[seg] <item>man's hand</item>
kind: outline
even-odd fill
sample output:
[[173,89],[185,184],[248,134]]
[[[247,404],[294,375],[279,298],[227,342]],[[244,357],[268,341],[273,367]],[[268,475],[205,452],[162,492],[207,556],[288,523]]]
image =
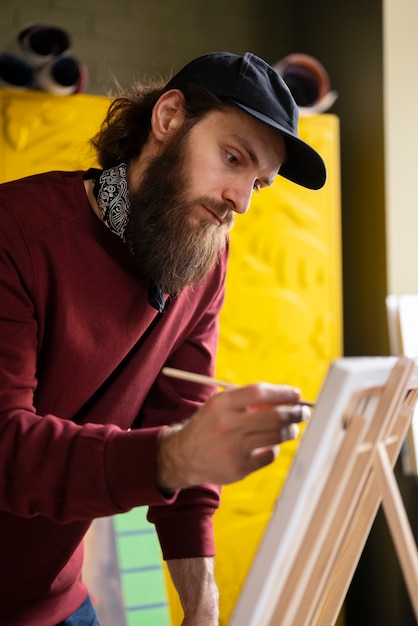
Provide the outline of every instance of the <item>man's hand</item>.
[[307,418],[306,408],[297,404],[300,399],[299,390],[286,386],[277,386],[265,384],[256,384],[219,393],[210,398],[185,424],[172,426],[165,430],[160,441],[157,460],[158,466],[158,485],[165,490],[175,490],[205,483],[226,484],[239,480],[248,474],[272,462],[277,455],[278,445],[282,442],[296,437],[298,433],[297,423]]

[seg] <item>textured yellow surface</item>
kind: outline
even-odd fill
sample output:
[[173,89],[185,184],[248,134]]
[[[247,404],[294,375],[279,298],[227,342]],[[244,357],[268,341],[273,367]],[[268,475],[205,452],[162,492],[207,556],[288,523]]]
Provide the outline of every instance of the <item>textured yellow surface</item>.
[[221,317],[221,338],[218,356],[218,374],[223,378],[241,383],[252,382],[260,379],[276,383],[286,382],[300,386],[306,397],[315,397],[326,371],[330,358],[341,352],[341,317],[340,218],[338,160],[338,120],[332,115],[301,119],[300,134],[317,148],[327,161],[328,181],[321,191],[306,190],[278,177],[273,186],[254,195],[248,215],[238,218],[231,236],[231,255],[228,269],[226,302]]
[[24,91],[0,89],[0,140],[1,144],[0,157],[0,182],[6,181],[50,170],[72,170],[91,166],[94,156],[89,152],[88,140],[98,129],[110,101],[101,96],[75,95],[68,97],[61,97],[32,90]]
[[[227,279],[227,296],[221,318],[221,335],[216,374],[224,380],[243,384],[261,380],[277,383],[288,383],[300,387],[304,398],[315,400],[331,360],[342,354],[339,146],[339,122],[333,114],[300,119],[300,135],[323,155],[327,165],[328,179],[325,187],[319,191],[306,190],[278,177],[273,186],[254,195],[248,215],[239,217],[231,234],[231,253]],[[272,465],[223,490],[221,507],[215,516],[215,531],[217,552],[216,571],[220,591],[221,625],[227,624],[298,444],[293,442],[281,446],[280,455]],[[173,625],[181,624],[182,613],[169,581]]]

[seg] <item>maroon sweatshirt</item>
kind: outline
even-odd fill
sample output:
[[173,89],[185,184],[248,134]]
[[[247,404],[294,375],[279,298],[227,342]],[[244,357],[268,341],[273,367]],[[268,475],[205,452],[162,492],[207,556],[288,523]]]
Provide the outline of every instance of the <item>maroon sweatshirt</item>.
[[164,365],[213,375],[218,332],[218,314],[223,302],[226,254],[204,282],[196,288],[188,288],[160,314],[148,303],[148,288],[138,276],[127,246],[98,219],[89,205],[83,185],[83,172],[53,172],[0,185],[0,623],[5,626],[52,626],[67,617],[80,605],[87,593],[81,579],[82,539],[93,518],[119,513],[139,505],[149,505],[149,519],[155,523],[165,559],[214,555],[212,516],[219,503],[219,489],[212,485],[181,491],[168,502],[156,488],[155,457],[157,441],[164,425],[189,417],[212,392],[208,387],[173,380],[158,374]]

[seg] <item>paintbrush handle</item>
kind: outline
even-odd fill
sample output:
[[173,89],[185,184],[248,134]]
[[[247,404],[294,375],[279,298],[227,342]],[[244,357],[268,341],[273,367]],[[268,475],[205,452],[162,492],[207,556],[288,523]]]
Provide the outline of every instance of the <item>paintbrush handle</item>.
[[[162,370],[162,374],[171,377],[187,381],[210,385],[224,388],[225,389],[235,389],[239,387],[239,385],[213,378],[208,376],[168,367],[164,367]],[[310,407],[315,407],[314,403],[302,400],[296,404],[298,404]]]

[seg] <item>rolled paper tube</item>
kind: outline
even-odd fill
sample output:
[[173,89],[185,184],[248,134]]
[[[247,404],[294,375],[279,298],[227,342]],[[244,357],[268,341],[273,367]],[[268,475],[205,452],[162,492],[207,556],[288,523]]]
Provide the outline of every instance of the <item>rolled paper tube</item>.
[[71,39],[69,33],[62,28],[55,26],[44,24],[35,24],[22,30],[18,35],[18,42],[20,47],[28,61],[33,67],[37,68],[49,62],[55,57],[60,56],[68,51],[71,45]]
[[331,91],[329,76],[322,64],[315,58],[309,55],[300,53],[295,53],[287,56],[273,66],[286,83],[296,102],[299,108],[305,110],[314,109],[318,112],[323,112],[333,104],[337,96],[336,92]]
[[31,88],[34,82],[34,72],[32,67],[23,60],[11,54],[5,53],[0,55],[0,85],[17,88]]
[[69,95],[80,92],[82,87],[84,88],[87,81],[87,69],[78,60],[70,56],[63,56],[44,66],[37,71],[35,81],[36,87],[57,95]]

